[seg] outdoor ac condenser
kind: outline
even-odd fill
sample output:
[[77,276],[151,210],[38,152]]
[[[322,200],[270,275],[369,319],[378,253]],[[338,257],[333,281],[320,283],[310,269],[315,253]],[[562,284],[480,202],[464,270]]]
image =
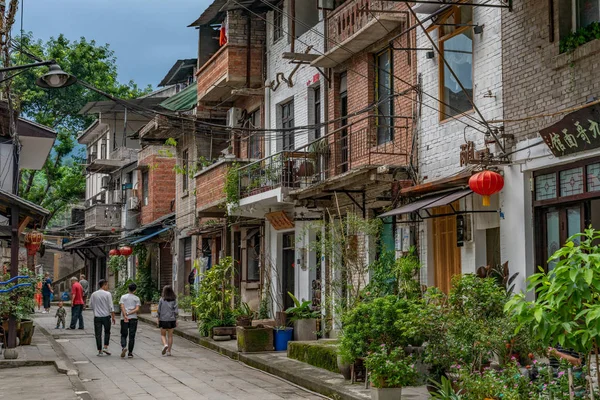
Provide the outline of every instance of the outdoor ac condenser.
[[135,197],[130,197],[128,200],[128,210],[134,210],[138,209],[139,205],[139,200],[138,198],[134,196]]
[[227,122],[228,126],[233,128],[240,127],[241,125],[242,114],[243,112],[241,108],[240,108],[233,107],[228,110],[227,115]]

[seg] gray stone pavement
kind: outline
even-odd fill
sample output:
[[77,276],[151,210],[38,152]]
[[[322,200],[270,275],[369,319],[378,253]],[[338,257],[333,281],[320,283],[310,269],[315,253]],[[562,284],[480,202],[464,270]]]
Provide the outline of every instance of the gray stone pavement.
[[288,399],[319,399],[323,397],[308,392],[285,381],[249,367],[176,336],[174,342],[172,358],[162,356],[159,329],[144,323],[139,323],[133,359],[123,359],[119,357],[120,350],[119,321],[112,327],[110,348],[112,356],[97,357],[93,329],[93,314],[89,310],[84,312],[85,330],[56,330],[53,314],[36,314],[36,323],[48,330],[62,347],[67,356],[75,365],[79,371],[79,377],[92,398],[100,400],[143,399],[196,399],[201,400],[216,399],[256,399],[265,400]]
[[54,366],[34,366],[27,367],[0,369],[0,380],[2,387],[0,391],[0,399],[13,400],[13,399],[26,400],[77,400],[81,399],[72,386],[69,378],[67,375],[59,373]]

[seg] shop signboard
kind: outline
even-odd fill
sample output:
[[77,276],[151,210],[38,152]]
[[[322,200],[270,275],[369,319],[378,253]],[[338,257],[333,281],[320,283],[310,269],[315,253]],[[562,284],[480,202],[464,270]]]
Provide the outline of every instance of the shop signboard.
[[540,135],[555,157],[560,157],[600,147],[600,105],[593,105],[570,113],[558,122],[547,128],[541,130]]

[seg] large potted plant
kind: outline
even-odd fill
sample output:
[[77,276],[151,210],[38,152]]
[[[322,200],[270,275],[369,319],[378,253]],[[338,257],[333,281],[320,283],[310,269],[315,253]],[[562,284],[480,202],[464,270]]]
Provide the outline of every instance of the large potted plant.
[[[17,321],[17,335],[20,345],[30,345],[34,331],[34,325],[31,317],[35,308],[34,294],[38,279],[31,276],[31,271],[26,268],[20,268],[19,273],[20,276],[30,276],[28,279],[20,279],[19,281],[3,286],[2,289],[9,289],[17,284],[29,283],[29,286],[23,286],[7,293],[0,293],[0,317],[4,331],[8,331],[8,320],[11,315],[15,316]],[[10,279],[10,274],[0,275],[0,281],[6,281]]]
[[411,357],[406,355],[403,349],[399,347],[390,350],[385,344],[381,344],[379,350],[368,355],[365,360],[366,367],[370,375],[371,385],[371,400],[397,400],[401,399],[402,388],[408,386],[414,385],[417,381],[418,375],[414,366],[415,360]]
[[288,347],[288,343],[292,340],[293,336],[294,329],[291,327],[282,326],[274,327],[274,347],[275,351],[287,351]]
[[312,302],[308,300],[300,302],[292,293],[288,292],[288,294],[292,299],[294,303],[294,306],[287,309],[286,313],[294,327],[294,340],[303,341],[317,340],[317,332],[316,334],[317,326],[316,322],[320,312],[313,310],[311,306]]
[[251,309],[247,303],[242,302],[239,307],[234,310],[234,314],[236,319],[236,326],[247,327],[252,326],[252,322],[255,314]]
[[273,351],[273,327],[260,325],[258,326],[238,326],[236,327],[238,351],[243,352],[258,352]]

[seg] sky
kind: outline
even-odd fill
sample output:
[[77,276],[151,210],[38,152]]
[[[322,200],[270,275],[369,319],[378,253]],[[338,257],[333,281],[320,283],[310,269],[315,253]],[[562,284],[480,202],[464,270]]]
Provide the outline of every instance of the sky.
[[[154,89],[177,59],[197,58],[197,30],[186,27],[198,18],[213,0],[20,0],[23,7],[23,31],[32,31],[36,39],[46,40],[61,33],[71,40],[77,40],[82,36],[89,40],[94,39],[100,45],[108,43],[116,55],[118,68],[118,80],[123,83],[133,80],[142,87],[150,84]],[[20,30],[20,11],[13,28]]]

